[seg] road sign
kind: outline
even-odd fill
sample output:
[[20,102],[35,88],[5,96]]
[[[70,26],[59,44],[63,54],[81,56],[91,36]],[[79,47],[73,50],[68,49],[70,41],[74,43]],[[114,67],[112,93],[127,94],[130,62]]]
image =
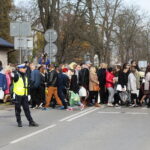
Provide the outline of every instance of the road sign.
[[58,36],[56,31],[54,29],[50,29],[46,31],[44,35],[46,41],[49,42],[55,42]]
[[10,35],[13,36],[17,36],[22,37],[31,36],[31,24],[28,22],[13,22],[11,23],[10,24]]
[[15,37],[14,40],[14,45],[16,50],[21,48],[22,49],[26,49],[27,48],[26,39],[25,37],[20,38],[22,37]]
[[138,61],[138,66],[141,68],[146,68],[148,64],[149,63],[145,60],[141,61]]
[[27,48],[29,49],[33,49],[33,37],[29,37],[31,38],[26,38],[27,44]]
[[56,62],[56,57],[51,57],[51,62]]
[[49,43],[45,46],[44,51],[46,53],[47,53],[51,60],[51,57],[55,56],[57,54],[57,50],[58,50],[56,45],[53,43]]
[[17,50],[18,49],[33,49],[33,39],[31,36],[30,38],[24,37],[15,37],[14,40],[15,49]]

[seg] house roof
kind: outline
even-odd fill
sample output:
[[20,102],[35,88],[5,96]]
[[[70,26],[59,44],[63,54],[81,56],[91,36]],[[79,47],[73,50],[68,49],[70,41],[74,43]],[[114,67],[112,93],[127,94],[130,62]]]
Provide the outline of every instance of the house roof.
[[10,43],[2,38],[0,38],[0,47],[10,48],[14,48],[14,45]]

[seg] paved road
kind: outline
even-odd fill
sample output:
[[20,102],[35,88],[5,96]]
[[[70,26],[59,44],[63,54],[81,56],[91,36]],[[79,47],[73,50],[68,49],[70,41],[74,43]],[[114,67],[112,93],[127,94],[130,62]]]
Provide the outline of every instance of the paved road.
[[0,150],[50,150],[108,150],[150,150],[150,109],[132,108],[108,108],[106,107],[102,108],[98,108],[92,107],[86,109],[82,111],[77,110],[70,112],[60,110],[56,110],[52,109],[48,111],[36,110],[32,110],[32,115],[36,122],[37,122],[41,125],[38,128],[28,127],[28,123],[23,114],[23,127],[19,129],[16,125],[13,108],[6,110],[0,110]]

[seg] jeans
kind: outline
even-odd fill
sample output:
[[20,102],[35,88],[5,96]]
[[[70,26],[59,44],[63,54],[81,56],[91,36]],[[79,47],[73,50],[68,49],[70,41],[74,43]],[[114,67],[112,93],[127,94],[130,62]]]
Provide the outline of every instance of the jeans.
[[62,102],[62,104],[63,104],[65,109],[67,109],[67,100],[66,102],[67,97],[67,93],[66,89],[64,89],[60,87],[59,89],[58,87],[58,95],[60,98]]
[[107,89],[109,94],[108,99],[108,103],[113,103],[114,101],[114,95],[115,91],[114,93],[114,88],[110,87],[108,88]]

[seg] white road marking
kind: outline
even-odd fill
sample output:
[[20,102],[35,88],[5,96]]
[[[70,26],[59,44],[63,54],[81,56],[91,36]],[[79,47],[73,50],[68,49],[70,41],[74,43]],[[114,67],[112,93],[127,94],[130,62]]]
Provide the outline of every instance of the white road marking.
[[135,112],[104,112],[100,111],[97,113],[104,114],[122,114],[135,115],[148,115],[149,113]]
[[58,121],[60,121],[61,122],[69,119],[75,116],[79,115],[83,113],[94,109],[95,108],[88,108],[90,109],[86,109],[82,111],[77,113],[64,118]]
[[142,107],[144,108],[140,108],[146,110],[149,108],[146,107]]
[[138,115],[148,115],[148,113],[135,112],[126,112],[125,114]]
[[97,113],[108,114],[119,114],[121,112],[104,112],[100,111]]
[[95,111],[99,109],[100,108],[97,108],[93,109],[87,112],[81,114],[72,118],[67,120],[69,122],[76,119],[88,114]]
[[56,126],[56,124],[52,124],[54,125],[51,125],[47,127],[32,133],[27,135],[15,140],[10,142],[10,144],[14,144],[26,139],[38,134],[47,130]]

